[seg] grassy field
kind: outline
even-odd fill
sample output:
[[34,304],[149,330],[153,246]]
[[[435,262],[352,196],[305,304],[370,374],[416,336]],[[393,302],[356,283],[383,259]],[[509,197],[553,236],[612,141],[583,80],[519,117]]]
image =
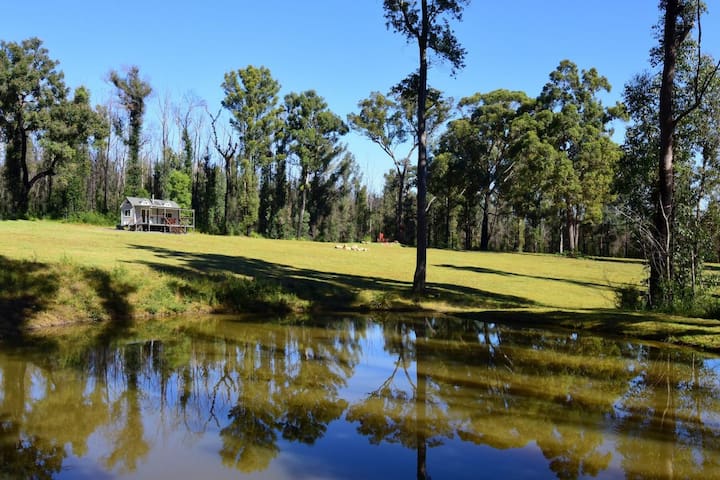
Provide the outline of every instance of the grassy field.
[[[613,332],[626,333],[648,328],[647,336],[660,339],[679,339],[677,330],[666,330],[663,324],[688,324],[674,319],[615,310],[618,288],[639,284],[643,276],[643,264],[633,261],[577,259],[546,255],[428,250],[428,272],[429,296],[415,299],[410,292],[416,250],[395,245],[365,244],[366,252],[342,249],[333,244],[302,241],[283,241],[241,237],[223,237],[198,234],[178,235],[119,231],[111,228],[42,221],[0,221],[0,310],[4,319],[3,331],[82,320],[104,320],[184,313],[218,311],[365,310],[426,310],[464,315],[490,311],[516,321],[520,311],[524,320],[598,329],[611,328]],[[693,323],[693,335],[714,335],[717,322],[699,321]]]

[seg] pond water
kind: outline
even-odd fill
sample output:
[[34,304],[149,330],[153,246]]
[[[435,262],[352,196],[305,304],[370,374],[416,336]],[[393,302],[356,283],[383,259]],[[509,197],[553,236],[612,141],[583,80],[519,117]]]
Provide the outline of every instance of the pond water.
[[0,349],[0,478],[208,478],[336,479],[473,478],[720,478],[720,358],[690,351],[569,332],[512,327],[501,324],[446,318],[376,320],[356,317],[273,322],[223,318],[162,321],[99,332],[86,330],[38,343]]

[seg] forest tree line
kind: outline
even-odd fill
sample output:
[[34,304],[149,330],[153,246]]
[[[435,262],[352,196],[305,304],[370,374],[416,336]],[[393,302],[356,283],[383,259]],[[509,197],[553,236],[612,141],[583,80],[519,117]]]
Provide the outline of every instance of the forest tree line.
[[[418,170],[411,160],[419,145],[418,104],[418,73],[411,74],[384,93],[371,91],[345,119],[331,111],[323,96],[312,90],[279,96],[280,84],[266,67],[249,66],[226,73],[219,81],[224,95],[221,106],[214,111],[201,99],[189,96],[177,101],[157,93],[136,67],[107,74],[115,96],[93,107],[88,89],[82,86],[70,91],[57,64],[38,38],[0,43],[0,169],[0,213],[3,218],[42,217],[114,222],[125,195],[164,198],[195,209],[198,230],[208,233],[349,242],[383,239],[415,245]],[[648,258],[656,209],[657,161],[661,143],[661,90],[664,84],[665,43],[649,52],[651,69],[640,72],[623,86],[622,102],[605,106],[602,98],[612,89],[608,79],[594,68],[582,69],[570,60],[561,60],[540,92],[498,90],[471,94],[456,101],[430,86],[426,91],[423,132],[428,137],[427,240],[429,247],[507,251],[550,252]],[[685,283],[695,287],[702,262],[717,261],[720,250],[718,161],[720,110],[720,82],[715,59],[701,52],[699,42],[689,35],[700,18],[701,2],[661,2],[661,17],[656,31],[659,38],[671,13],[676,20],[676,61],[671,103],[680,114],[675,120],[673,186],[673,243]],[[385,174],[382,191],[369,191],[356,160],[342,139],[352,128],[376,144],[378,155],[388,156],[394,167]],[[151,101],[158,103],[159,129],[147,129],[146,110]],[[617,128],[625,128],[624,141],[618,141]]]

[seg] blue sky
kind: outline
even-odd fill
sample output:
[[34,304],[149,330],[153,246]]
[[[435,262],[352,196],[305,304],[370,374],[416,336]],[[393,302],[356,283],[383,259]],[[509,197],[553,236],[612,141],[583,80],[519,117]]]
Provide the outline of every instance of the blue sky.
[[[17,41],[33,36],[41,37],[52,58],[58,60],[70,88],[82,84],[91,89],[93,103],[103,103],[113,92],[106,80],[109,70],[137,64],[156,92],[146,118],[149,130],[158,122],[157,103],[166,94],[177,100],[189,92],[206,101],[211,111],[218,111],[222,94],[220,87],[225,72],[250,65],[267,66],[282,86],[282,94],[313,88],[326,99],[331,109],[344,118],[372,91],[384,92],[417,67],[416,47],[385,27],[381,0],[206,0],[202,1],[114,0],[35,0],[29,5],[24,2],[4,2],[0,24],[0,40]],[[455,25],[456,34],[467,51],[467,67],[451,79],[449,66],[435,63],[430,73],[430,83],[455,99],[499,88],[522,90],[532,96],[538,95],[549,74],[562,59],[571,59],[581,68],[594,67],[611,82],[614,91],[604,99],[608,104],[620,99],[624,83],[648,66],[648,52],[654,41],[651,29],[659,14],[656,0],[473,0],[465,13],[463,22]],[[372,189],[381,190],[382,174],[392,166],[380,149],[353,133],[346,139]],[[720,58],[720,0],[706,0],[710,11],[702,23],[706,52]]]

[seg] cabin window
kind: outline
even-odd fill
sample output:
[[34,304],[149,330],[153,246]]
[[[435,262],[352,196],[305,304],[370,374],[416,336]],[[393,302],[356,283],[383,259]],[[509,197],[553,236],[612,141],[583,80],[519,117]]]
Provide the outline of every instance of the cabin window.
[[125,211],[124,209],[124,213],[123,211],[125,217],[130,217],[131,215],[131,211],[130,209],[126,209]]
[[166,218],[172,218],[172,214],[171,212],[167,212],[166,214]]

